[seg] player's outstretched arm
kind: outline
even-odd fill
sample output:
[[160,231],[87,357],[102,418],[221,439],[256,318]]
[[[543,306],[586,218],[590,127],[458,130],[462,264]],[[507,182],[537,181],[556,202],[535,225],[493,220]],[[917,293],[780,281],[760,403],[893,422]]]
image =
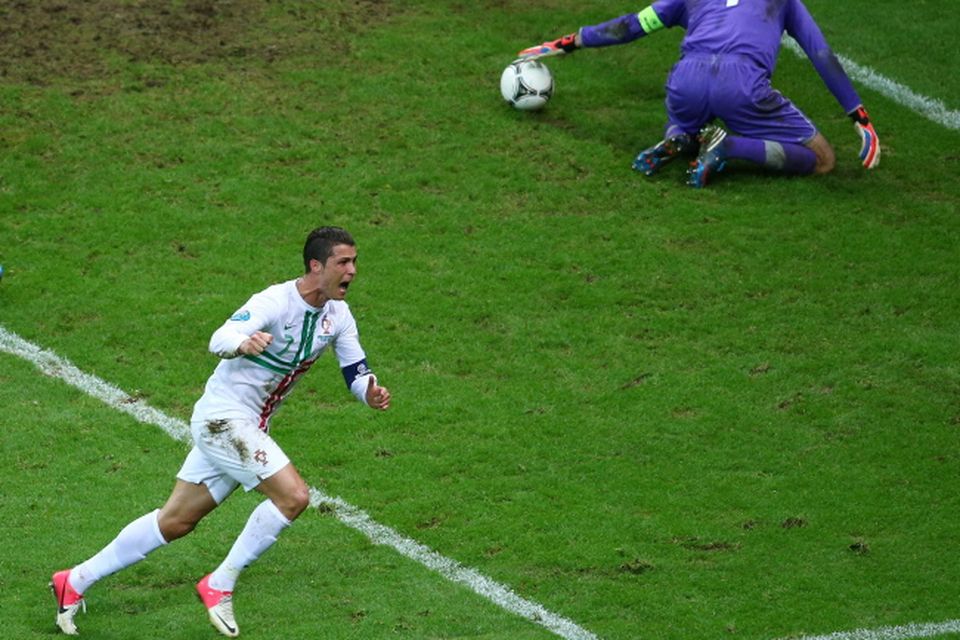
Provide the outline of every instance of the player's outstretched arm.
[[848,114],[854,124],[855,129],[861,138],[861,148],[859,154],[860,159],[864,167],[868,169],[874,168],[879,165],[881,150],[878,137],[864,106],[862,104]]
[[637,13],[630,13],[596,25],[582,27],[575,33],[522,50],[518,55],[519,60],[534,60],[545,57],[570,53],[582,47],[601,47],[625,44],[663,28],[667,25],[656,12],[651,5]]
[[581,47],[579,39],[579,33],[572,33],[552,41],[548,41],[538,45],[524,49],[518,53],[518,60],[536,60],[546,57],[571,53]]
[[380,410],[385,410],[389,408],[391,396],[389,390],[385,387],[379,386],[374,375],[370,375],[368,379],[368,385],[366,391],[366,403],[372,408]]

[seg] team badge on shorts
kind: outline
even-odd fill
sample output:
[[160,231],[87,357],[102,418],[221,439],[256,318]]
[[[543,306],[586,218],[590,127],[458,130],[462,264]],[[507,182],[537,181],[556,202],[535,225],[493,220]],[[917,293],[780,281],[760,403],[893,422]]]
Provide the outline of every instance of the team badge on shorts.
[[253,457],[255,461],[262,465],[267,465],[267,453],[263,449],[259,449],[255,451],[255,452]]

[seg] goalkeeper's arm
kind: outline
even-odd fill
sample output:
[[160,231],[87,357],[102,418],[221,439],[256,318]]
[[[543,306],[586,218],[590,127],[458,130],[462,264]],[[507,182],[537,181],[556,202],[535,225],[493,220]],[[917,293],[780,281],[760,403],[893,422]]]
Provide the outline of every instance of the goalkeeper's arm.
[[582,47],[601,47],[628,43],[663,28],[664,24],[652,7],[647,7],[643,11],[624,15],[597,25],[581,27],[577,32],[519,51],[518,58],[525,60],[534,60],[545,57],[570,53]]
[[859,96],[840,62],[828,44],[820,29],[807,9],[797,2],[798,5],[784,26],[787,33],[795,39],[811,61],[826,86],[853,122],[856,131],[861,139],[859,158],[865,168],[870,169],[879,165],[880,155],[879,139]]

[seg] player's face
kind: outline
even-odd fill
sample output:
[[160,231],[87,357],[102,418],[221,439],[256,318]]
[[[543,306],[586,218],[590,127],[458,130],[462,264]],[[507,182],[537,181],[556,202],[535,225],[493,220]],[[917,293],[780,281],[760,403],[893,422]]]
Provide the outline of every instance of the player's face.
[[333,247],[333,251],[319,271],[320,283],[320,288],[324,296],[329,299],[340,300],[344,299],[351,282],[356,276],[356,268],[357,254],[356,247],[344,244],[338,244]]

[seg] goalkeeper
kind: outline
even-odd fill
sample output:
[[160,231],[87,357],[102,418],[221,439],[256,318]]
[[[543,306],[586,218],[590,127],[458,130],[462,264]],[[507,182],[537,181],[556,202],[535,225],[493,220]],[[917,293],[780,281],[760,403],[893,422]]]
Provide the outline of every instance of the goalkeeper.
[[[730,159],[746,160],[779,172],[802,175],[828,173],[836,163],[832,147],[807,116],[770,84],[784,31],[795,39],[810,59],[823,82],[852,121],[861,139],[860,160],[865,168],[877,167],[880,157],[879,139],[856,91],[802,0],[657,0],[648,8],[593,26],[581,27],[576,33],[520,51],[520,59],[534,59],[572,52],[580,48],[625,44],[666,27],[680,26],[686,30],[681,45],[681,57],[670,72],[666,84],[667,124],[663,141],[638,154],[632,167],[649,176],[678,155],[697,156],[687,174],[692,187],[704,187],[714,174],[723,170]],[[732,134],[713,122],[720,118]]]

